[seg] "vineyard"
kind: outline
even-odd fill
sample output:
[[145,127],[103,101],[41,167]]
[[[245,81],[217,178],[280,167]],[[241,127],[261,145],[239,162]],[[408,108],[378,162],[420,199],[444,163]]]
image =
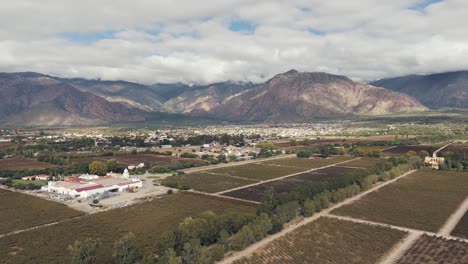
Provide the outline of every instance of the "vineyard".
[[203,161],[199,159],[184,158],[169,156],[153,154],[128,154],[124,155],[119,155],[105,156],[82,158],[75,158],[70,161],[77,162],[83,162],[90,163],[93,161],[106,161],[112,159],[114,159],[123,164],[127,166],[129,165],[150,162],[159,165],[163,165],[177,163],[199,163]]
[[305,159],[301,158],[288,158],[271,161],[262,162],[266,164],[280,166],[296,167],[304,169],[302,170],[307,170],[321,167],[352,159],[355,158],[350,156],[335,156],[337,157],[325,158],[327,159],[321,158],[309,158]]
[[383,160],[384,159],[374,158],[359,158],[361,159],[357,159],[344,163],[340,164],[341,166],[358,167],[363,168],[367,168],[372,167],[372,166],[377,164],[378,162]]
[[423,150],[428,151],[430,155],[442,145],[415,145],[413,146],[399,146],[382,151],[387,154],[391,154],[402,155],[406,154],[409,151],[414,151],[418,153],[419,151]]
[[464,216],[462,218],[458,223],[452,232],[452,235],[455,236],[463,238],[468,239],[468,212],[465,212]]
[[277,239],[256,251],[253,255],[235,262],[237,264],[244,263],[248,264],[265,263],[292,263],[375,263],[394,245],[405,236],[404,232],[392,229],[373,226],[335,219],[323,217],[297,229]]
[[221,191],[238,187],[250,184],[257,182],[252,180],[233,177],[228,176],[219,174],[215,174],[204,172],[198,172],[182,175],[170,176],[163,180],[163,184],[167,186],[185,186],[188,188],[210,193],[220,192]]
[[441,263],[448,264],[453,264],[468,263],[468,243],[462,241],[452,240],[448,240],[440,237],[423,235],[397,262],[397,264],[437,264]]
[[15,170],[34,169],[44,169],[48,168],[55,167],[55,165],[48,163],[19,157],[14,157],[16,158],[0,159],[0,170]]
[[207,171],[216,174],[222,174],[231,176],[238,177],[246,178],[259,181],[272,179],[291,174],[299,172],[306,170],[305,169],[293,167],[288,167],[271,165],[261,164],[250,164],[246,165],[226,167]]
[[420,170],[408,176],[367,195],[354,203],[346,205],[332,211],[332,213],[345,216],[349,216],[362,219],[435,232],[444,224],[447,219],[456,209],[468,194],[468,173],[452,172],[443,172],[424,170]]
[[274,193],[278,194],[291,191],[298,187],[302,186],[305,184],[321,184],[321,181],[332,178],[344,175],[349,172],[355,170],[351,168],[333,166],[326,168],[310,172],[307,172],[283,179],[269,182],[253,186],[244,188],[223,194],[232,197],[246,199],[254,201],[261,201],[263,194],[268,190],[273,189]]
[[25,229],[36,226],[82,215],[83,213],[70,208],[63,204],[51,201],[16,192],[13,192],[0,189],[0,200],[2,201],[0,204],[0,234],[8,233],[17,230]]
[[143,203],[89,215],[52,226],[45,227],[27,232],[0,238],[0,263],[70,263],[69,253],[66,248],[78,239],[93,238],[99,238],[102,243],[99,249],[97,263],[112,263],[111,259],[114,242],[127,232],[133,232],[137,238],[136,245],[144,251],[154,249],[156,243],[163,232],[174,228],[187,217],[197,215],[204,211],[209,210],[219,214],[232,212],[241,213],[255,213],[255,207],[244,203],[228,201],[211,197],[186,193],[178,193]]

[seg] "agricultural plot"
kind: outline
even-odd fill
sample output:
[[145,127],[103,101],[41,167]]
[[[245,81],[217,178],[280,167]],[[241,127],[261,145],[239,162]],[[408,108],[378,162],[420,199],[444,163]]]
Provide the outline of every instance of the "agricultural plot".
[[380,189],[367,195],[359,200],[351,204],[343,206],[332,211],[333,214],[348,216],[373,221],[402,226],[434,232],[438,231],[448,218],[456,209],[468,194],[468,173],[454,172],[444,172],[420,170]]
[[413,145],[409,146],[398,146],[382,151],[387,154],[402,155],[406,154],[409,151],[414,151],[418,153],[422,150],[428,151],[430,155],[442,145]]
[[84,214],[81,212],[70,208],[63,204],[51,201],[16,192],[0,189],[0,234],[8,233],[13,231],[20,230],[40,225],[78,216]]
[[319,219],[299,228],[272,242],[253,253],[253,255],[235,262],[237,264],[244,263],[248,264],[267,263],[333,263],[375,263],[394,245],[407,234],[394,229],[385,228],[322,217]]
[[452,232],[451,235],[463,238],[468,239],[468,212],[466,212],[462,218],[458,223]]
[[177,163],[199,163],[204,162],[200,159],[183,158],[170,156],[151,154],[130,154],[126,155],[102,156],[98,157],[80,158],[74,159],[71,161],[81,162],[85,162],[89,163],[93,161],[106,161],[111,159],[115,159],[119,162],[125,165],[137,164],[142,163],[149,162],[161,165]]
[[180,193],[167,196],[140,204],[89,215],[62,223],[22,233],[0,238],[0,260],[4,263],[70,263],[70,257],[66,247],[78,240],[89,238],[99,238],[101,242],[96,263],[112,263],[112,255],[114,242],[128,232],[133,232],[136,236],[136,243],[143,252],[150,250],[155,251],[155,245],[163,231],[174,229],[185,217],[194,216],[209,209],[216,213],[228,213],[232,212],[243,213],[255,213],[255,207],[248,205],[207,196],[198,195],[187,193]]
[[340,166],[358,167],[361,168],[369,168],[373,166],[379,162],[380,161],[384,160],[385,159],[373,158],[359,158],[361,159],[356,159],[351,161],[340,164]]
[[344,175],[355,169],[351,168],[333,166],[327,168],[309,172],[307,172],[283,179],[275,181],[272,181],[257,185],[248,187],[241,189],[225,193],[223,195],[232,197],[245,199],[255,201],[261,201],[263,194],[268,190],[273,189],[274,194],[278,194],[291,191],[305,184],[318,183],[322,181],[327,179]]
[[44,169],[48,168],[55,167],[55,165],[49,163],[37,161],[19,157],[14,157],[16,158],[0,159],[0,170],[14,170],[35,169]]
[[468,243],[456,240],[448,240],[440,237],[423,235],[397,262],[397,264],[440,264],[438,263],[451,264],[468,263]]
[[304,171],[304,169],[295,167],[286,167],[273,165],[261,164],[253,164],[249,164],[237,166],[233,166],[216,169],[206,171],[212,173],[245,178],[259,181],[272,179],[299,172]]
[[168,183],[172,183],[177,185],[181,184],[187,186],[191,189],[204,192],[213,193],[246,185],[251,184],[257,182],[257,181],[247,179],[232,177],[220,174],[214,174],[206,172],[199,172],[197,173],[193,173],[182,175],[171,176],[166,178],[163,182]]
[[274,165],[279,166],[296,167],[305,170],[322,167],[344,161],[354,159],[354,157],[348,156],[335,156],[337,157],[325,158],[327,159],[321,158],[310,158],[306,159],[300,158],[289,158],[281,159],[270,161],[263,162],[262,164]]

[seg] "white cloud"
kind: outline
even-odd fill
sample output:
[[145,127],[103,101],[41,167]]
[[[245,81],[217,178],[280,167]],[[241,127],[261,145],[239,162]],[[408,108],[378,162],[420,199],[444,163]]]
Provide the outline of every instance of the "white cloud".
[[[326,71],[366,80],[398,75],[468,69],[468,36],[465,32],[465,22],[468,15],[468,2],[461,0],[447,0],[416,10],[411,8],[424,0],[399,0],[389,1],[367,0],[352,1],[338,0],[279,0],[275,1],[259,0],[216,0],[200,1],[184,0],[136,1],[114,0],[86,0],[82,1],[64,0],[17,0],[0,2],[0,71],[36,71],[60,76],[131,80],[145,83],[168,82],[206,83],[227,80],[245,80],[259,82],[277,73],[293,68],[304,71]],[[230,31],[230,22],[237,20],[247,21],[255,25],[255,31],[247,33]],[[74,32],[91,38],[85,41],[74,39]],[[113,32],[109,38],[98,39],[101,32]],[[323,35],[315,35],[308,31],[323,32]],[[63,39],[66,32],[69,39]]]

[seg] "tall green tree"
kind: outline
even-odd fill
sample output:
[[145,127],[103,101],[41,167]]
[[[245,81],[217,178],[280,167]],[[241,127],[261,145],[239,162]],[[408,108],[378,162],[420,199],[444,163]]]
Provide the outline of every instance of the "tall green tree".
[[108,172],[108,168],[106,164],[104,162],[98,161],[93,161],[89,166],[89,172],[96,175],[103,176]]
[[77,240],[73,245],[69,245],[68,248],[71,254],[72,259],[71,262],[73,264],[91,264],[96,263],[96,259],[98,247],[99,247],[100,243],[97,239],[88,238],[82,241]]
[[115,242],[113,255],[116,264],[132,264],[136,262],[141,256],[136,245],[135,240],[136,236],[132,233],[129,233],[125,235],[120,239]]

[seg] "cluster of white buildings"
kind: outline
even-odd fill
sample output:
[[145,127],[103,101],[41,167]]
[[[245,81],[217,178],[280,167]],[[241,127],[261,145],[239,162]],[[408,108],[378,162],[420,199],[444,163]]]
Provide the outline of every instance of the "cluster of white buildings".
[[68,195],[77,198],[83,198],[85,199],[94,197],[110,192],[121,192],[141,188],[143,182],[139,179],[130,177],[128,170],[126,168],[123,174],[109,173],[105,176],[90,175],[86,174],[79,176],[66,177],[64,181],[49,181],[47,185],[42,187],[42,190],[53,193]]

